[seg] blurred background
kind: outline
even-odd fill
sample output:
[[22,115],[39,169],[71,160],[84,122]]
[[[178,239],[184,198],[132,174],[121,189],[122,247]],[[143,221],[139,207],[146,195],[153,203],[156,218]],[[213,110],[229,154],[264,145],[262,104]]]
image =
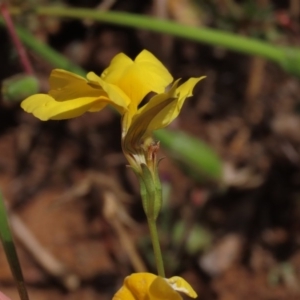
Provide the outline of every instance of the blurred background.
[[[287,300],[300,298],[300,114],[300,90],[299,79],[283,70],[280,66],[262,57],[232,51],[221,45],[211,45],[152,31],[84,19],[73,19],[35,14],[35,7],[54,5],[64,8],[88,8],[94,11],[121,11],[159,19],[171,20],[175,23],[200,28],[209,28],[257,39],[278,47],[292,46],[296,48],[300,43],[300,2],[296,0],[285,1],[273,0],[236,1],[232,0],[149,0],[145,1],[97,0],[56,1],[32,0],[25,3],[16,0],[6,4],[21,11],[13,14],[14,24],[31,33],[35,39],[50,47],[83,69],[100,74],[118,52],[123,52],[133,58],[143,49],[148,49],[164,63],[175,78],[207,76],[194,90],[194,96],[187,100],[179,117],[169,126],[168,130],[157,134],[156,139],[161,140],[160,169],[164,192],[164,208],[158,221],[167,277],[175,275],[184,277],[197,291],[200,300]],[[42,122],[23,112],[18,103],[26,97],[10,89],[24,71],[7,28],[0,23],[0,79],[3,93],[0,105],[0,186],[10,209],[11,221],[26,282],[32,299],[104,299],[110,299],[123,282],[124,277],[133,272],[144,271],[156,272],[145,216],[142,209],[138,183],[133,173],[126,165],[120,143],[120,117],[109,109],[70,120]],[[49,74],[56,65],[41,56],[31,46],[27,52],[41,91],[47,92]],[[2,247],[0,247],[0,290],[16,300],[17,292]],[[30,84],[26,83],[25,90],[30,94]]]

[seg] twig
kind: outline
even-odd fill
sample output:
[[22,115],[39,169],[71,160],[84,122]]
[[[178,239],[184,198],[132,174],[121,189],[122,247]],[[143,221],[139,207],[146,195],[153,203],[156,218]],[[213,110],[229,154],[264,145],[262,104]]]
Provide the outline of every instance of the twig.
[[264,81],[265,75],[266,60],[263,59],[259,57],[252,57],[250,61],[250,68],[247,86],[246,88],[245,97],[248,102],[250,102],[256,99],[261,91],[262,91],[262,86]]
[[21,63],[25,72],[29,75],[33,75],[34,73],[30,61],[28,57],[25,49],[16,31],[10,14],[6,4],[4,3],[0,3],[0,11],[7,27],[8,32],[16,49],[19,56],[20,60]]

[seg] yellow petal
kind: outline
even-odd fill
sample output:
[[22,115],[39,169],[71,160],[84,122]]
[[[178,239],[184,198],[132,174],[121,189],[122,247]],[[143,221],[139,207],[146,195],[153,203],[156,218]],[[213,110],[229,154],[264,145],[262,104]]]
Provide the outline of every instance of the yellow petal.
[[89,72],[87,75],[88,80],[92,82],[92,83],[96,83],[100,85],[101,87],[105,92],[107,96],[110,100],[113,106],[122,114],[126,111],[127,111],[127,108],[131,101],[127,95],[117,86],[113,84],[108,83],[98,76],[93,72]]
[[106,106],[107,102],[116,108],[120,113],[126,110],[128,100],[120,97],[109,98],[105,90],[100,86],[99,81],[99,77],[91,71],[88,75],[87,73],[88,80],[78,75],[60,69],[52,70],[49,81],[50,85],[50,89],[49,93],[55,100],[60,101],[73,100],[81,98],[87,98],[94,97],[98,98],[105,99],[105,103],[102,104],[98,102],[95,106],[91,107],[88,111],[93,112],[99,111],[101,109]]
[[102,72],[101,77],[101,78],[107,82],[112,84],[116,84],[121,80],[124,75],[124,72],[134,64],[134,63],[131,58],[129,58],[126,54],[122,53],[119,53],[112,59],[109,66]]
[[[147,127],[147,132],[151,132],[155,130],[163,128],[170,124],[179,114],[183,104],[187,97],[192,96],[192,91],[197,82],[198,82],[205,77],[198,78],[191,78],[183,84],[176,89],[178,80],[175,82],[170,91],[164,94],[154,96],[150,101],[139,110],[136,119],[133,120],[133,122],[139,122],[139,120],[147,119],[148,124]],[[144,123],[146,125],[145,120]]]
[[134,273],[129,276],[125,277],[124,283],[121,289],[117,292],[113,298],[113,300],[146,300],[145,298],[148,292],[149,288],[151,284],[157,276],[153,274],[149,273],[145,273],[141,272],[142,273]]
[[77,83],[83,82],[87,82],[87,80],[81,76],[71,72],[61,69],[55,69],[51,72],[49,80],[50,88],[53,89],[59,89],[63,88],[69,84],[77,81]]
[[128,108],[128,110],[123,114],[121,124],[122,122],[122,137],[125,136],[129,129],[131,125],[133,119],[137,113],[137,107],[134,105],[129,105]]
[[191,287],[183,278],[179,277],[174,277],[167,279],[160,277],[150,273],[135,273],[125,278],[123,285],[115,295],[114,294],[113,300],[182,300],[182,298],[178,292],[182,292],[189,296],[193,298],[197,297],[197,295]]
[[[176,106],[176,98],[175,98],[178,81],[176,81],[168,92],[154,96],[147,104],[143,106],[133,118],[130,126],[128,131],[125,136],[123,145],[126,150],[130,152],[134,152],[135,147],[139,147],[148,136],[148,135],[152,133],[148,130],[154,128],[156,129],[162,128],[165,120],[167,120],[166,116],[172,115],[174,108],[172,110],[171,108]],[[165,126],[169,125],[166,122]]]
[[149,92],[161,93],[165,91],[165,89],[173,80],[172,76],[159,60],[147,50],[143,50],[136,58],[134,62],[124,54],[122,53],[116,56],[111,62],[110,66],[105,70],[101,76],[104,81],[118,86],[131,100],[131,103],[137,108],[139,104]]
[[107,96],[106,95],[102,88],[98,85],[92,85],[84,78],[80,76],[70,72],[60,69],[56,69],[51,72],[49,80],[50,88],[49,95],[53,97],[56,101],[65,101],[74,99],[78,98],[93,97]]
[[178,115],[179,114],[184,102],[186,98],[190,97],[193,95],[192,92],[196,84],[200,81],[206,77],[207,76],[201,76],[203,77],[191,78],[189,79],[177,88],[176,92],[178,97],[176,110],[174,111],[170,121],[169,123],[173,121]]
[[112,300],[137,300],[131,291],[127,286],[122,286],[116,293],[113,297]]
[[197,296],[196,292],[193,289],[188,282],[183,279],[183,278],[176,276],[175,276],[168,279],[167,278],[168,283],[172,286],[173,289],[179,292],[181,292],[187,295],[192,298],[196,298]]
[[99,110],[106,106],[108,102],[104,99],[93,97],[84,97],[76,99],[63,101],[64,102],[57,101],[49,95],[43,94],[36,94],[25,99],[21,104],[21,106],[26,112],[31,113],[36,117],[43,121],[51,119],[56,120],[73,118],[79,116],[88,111],[95,111],[95,109]]
[[182,298],[179,293],[176,292],[167,281],[167,279],[158,276],[153,282],[150,286],[148,296],[149,296],[148,300],[182,300]]
[[192,96],[192,91],[196,83],[200,81],[203,77],[198,78],[191,78],[179,87],[177,88],[178,80],[174,83],[172,87],[167,93],[159,94],[151,98],[149,102],[142,107],[138,111],[132,119],[132,121],[128,131],[123,141],[124,150],[125,149],[130,152],[134,151],[134,147],[139,147],[152,133],[155,130],[163,128],[170,124],[178,115],[186,98]]

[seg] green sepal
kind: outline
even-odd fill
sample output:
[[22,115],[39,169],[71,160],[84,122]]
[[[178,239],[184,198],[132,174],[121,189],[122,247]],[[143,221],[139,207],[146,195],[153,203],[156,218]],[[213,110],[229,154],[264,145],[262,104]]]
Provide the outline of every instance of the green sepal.
[[140,186],[140,192],[142,200],[143,209],[146,215],[148,215],[148,206],[149,200],[148,193],[143,179],[138,173],[138,177]]
[[156,220],[158,216],[161,209],[162,203],[162,192],[161,185],[159,180],[157,170],[154,175],[145,163],[141,165],[142,174],[135,172],[139,180],[140,186],[140,191],[142,199],[143,208],[148,219]]
[[155,183],[156,191],[160,191],[158,192],[162,193],[162,188],[161,181],[159,176],[158,169],[159,163],[165,158],[160,158],[162,159],[159,159],[156,165],[155,171],[154,178]]
[[146,210],[145,212],[148,219],[150,219],[155,220],[157,216],[155,216],[155,208],[156,196],[154,179],[151,172],[146,164],[141,164],[142,174],[142,176],[146,190],[147,194],[147,199]]
[[161,181],[159,177],[158,170],[158,166],[159,160],[154,171],[154,176],[155,194],[155,207],[154,209],[155,219],[157,218],[161,210],[162,206],[162,188]]
[[142,168],[141,169],[142,172],[140,172],[132,168],[132,169],[136,175],[139,181],[140,187],[140,193],[142,200],[143,209],[148,219],[151,215],[151,211],[150,213],[151,207],[150,208],[151,199],[153,199],[154,191],[151,191],[150,189],[151,185],[150,183],[149,185],[149,180],[151,182],[151,178],[149,179],[150,178],[146,175],[148,183],[148,184],[146,187],[145,179]]

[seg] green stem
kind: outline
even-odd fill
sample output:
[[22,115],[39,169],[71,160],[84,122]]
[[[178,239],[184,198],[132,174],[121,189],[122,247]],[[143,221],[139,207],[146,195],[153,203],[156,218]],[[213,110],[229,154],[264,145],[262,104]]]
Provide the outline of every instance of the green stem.
[[155,259],[158,275],[162,277],[165,277],[165,274],[163,260],[160,245],[158,233],[156,224],[156,220],[148,218],[147,219],[150,232],[151,239],[153,247]]
[[0,241],[2,241],[3,246],[5,254],[15,281],[19,294],[21,300],[29,300],[29,298],[25,284],[21,267],[13,238],[13,235],[9,223],[8,214],[4,202],[4,200],[0,190]]
[[[251,38],[215,29],[191,27],[166,20],[162,20],[134,14],[118,12],[101,12],[88,9],[74,9],[58,7],[38,7],[33,10],[39,15],[58,17],[64,17],[82,19],[87,19],[130,27],[138,28],[171,35],[224,48],[241,53],[263,57],[278,64],[287,72],[300,78],[300,50],[295,47],[290,47],[274,45],[266,42]],[[22,28],[17,28],[18,33],[25,44],[48,61],[55,65],[81,75],[85,75],[82,69],[71,64],[65,59],[61,59],[56,53],[45,45],[35,40],[34,37],[27,32]],[[10,9],[11,14],[19,14],[24,13],[21,9],[14,7]],[[3,24],[3,19],[0,18],[0,24]]]
[[8,10],[8,4],[4,2],[0,4],[0,10],[4,20],[6,24],[7,29],[13,43],[18,53],[20,60],[25,72],[29,75],[33,75],[34,74],[32,66],[22,43],[17,33],[16,32],[15,27],[13,22],[9,11]]
[[162,199],[161,184],[158,175],[157,170],[153,173],[146,164],[140,164],[140,172],[136,172],[137,178],[139,179],[141,196],[142,198],[143,208],[146,215],[152,243],[155,259],[157,270],[157,274],[162,277],[165,277],[164,267],[162,255],[157,227],[156,222],[158,216],[161,209]]
[[[33,10],[38,15],[87,19],[142,29],[158,32],[188,39],[208,44],[222,47],[245,54],[256,55],[263,57],[278,63],[281,63],[285,56],[285,54],[282,47],[272,45],[272,44],[255,39],[238,35],[224,31],[201,27],[201,28],[184,25],[171,21],[158,19],[129,13],[117,12],[101,12],[89,9],[77,8],[47,7],[38,7]],[[12,14],[19,14],[23,12],[17,8],[11,8],[10,10]]]

